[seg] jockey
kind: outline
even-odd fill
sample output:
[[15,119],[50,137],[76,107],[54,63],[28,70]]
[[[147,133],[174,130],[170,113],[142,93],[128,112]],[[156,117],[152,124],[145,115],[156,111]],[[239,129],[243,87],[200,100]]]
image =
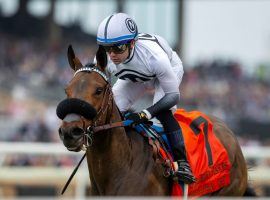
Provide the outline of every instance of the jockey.
[[105,18],[99,26],[97,36],[97,43],[105,49],[110,59],[107,69],[111,74],[115,75],[118,79],[113,87],[114,100],[121,112],[127,111],[133,104],[137,100],[143,95],[150,91],[154,91],[153,105],[137,113],[130,113],[125,116],[125,119],[132,120],[134,124],[143,123],[155,117],[162,123],[165,132],[173,150],[174,158],[176,169],[176,173],[182,181],[189,184],[195,181],[186,157],[185,148],[181,129],[177,121],[173,116],[172,109],[175,108],[180,99],[179,86],[182,80],[183,73],[183,68],[182,63],[175,51],[173,51],[166,41],[160,36],[141,33],[139,35],[136,23],[127,14],[121,13],[116,13]]

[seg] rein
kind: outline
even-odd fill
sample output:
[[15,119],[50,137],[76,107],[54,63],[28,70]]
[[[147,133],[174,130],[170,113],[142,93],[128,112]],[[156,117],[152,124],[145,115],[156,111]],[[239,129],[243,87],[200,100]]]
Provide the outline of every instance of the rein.
[[[92,122],[94,122],[90,125],[86,127],[86,123],[84,119],[82,119],[84,132],[84,143],[82,150],[87,150],[92,144],[93,139],[92,136],[96,133],[111,129],[113,128],[130,126],[131,125],[133,121],[132,120],[128,120],[116,122],[111,122],[108,124],[99,125],[102,123],[103,118],[106,113],[111,113],[113,108],[113,95],[108,79],[105,74],[97,68],[91,67],[86,66],[86,67],[81,68],[75,72],[74,77],[77,73],[82,72],[95,72],[99,74],[106,82],[105,90],[101,106]],[[76,173],[79,168],[79,167],[86,156],[85,152],[83,156],[72,173],[62,190],[61,194],[64,194],[72,179]],[[156,155],[158,153],[159,145],[149,139],[149,143],[152,147]],[[105,122],[109,121],[106,117]]]
[[[113,94],[110,85],[111,84],[107,81],[109,80],[105,73],[104,73],[97,68],[93,67],[87,67],[90,65],[86,65],[88,66],[81,68],[75,72],[74,77],[77,73],[82,72],[95,72],[99,74],[107,83],[100,109],[97,113],[96,117],[93,120],[93,125],[87,126],[86,128],[85,123],[83,120],[84,125],[85,139],[84,151],[85,150],[92,144],[92,135],[95,133],[110,129],[120,127],[130,126],[132,121],[129,120],[111,123],[103,125],[97,125],[101,123],[102,118],[106,112],[112,112],[113,96]],[[89,145],[89,141],[90,139],[90,143]],[[105,97],[108,96],[108,98]]]
[[[110,85],[107,78],[106,74],[99,70],[98,68],[85,66],[81,68],[74,73],[74,77],[77,73],[82,72],[95,72],[99,74],[107,83],[100,109],[97,114],[92,125],[86,127],[83,119],[83,124],[85,135],[85,144],[83,148],[86,151],[89,146],[91,146],[92,142],[92,135],[95,133],[114,128],[128,126],[131,124],[131,121],[129,120],[111,123],[103,125],[97,125],[101,123],[102,118],[107,111],[111,112],[112,110],[113,96]],[[86,156],[86,152],[79,162],[66,183],[61,193],[63,195],[77,171],[80,165]],[[108,96],[108,98],[105,97]],[[108,109],[110,108],[111,110]]]
[[[87,149],[91,144],[91,142],[89,146],[88,142],[89,138],[92,142],[91,134],[92,136],[93,134],[101,131],[110,129],[114,128],[121,127],[129,126],[129,120],[124,121],[116,122],[99,126],[89,126],[87,127],[85,135],[86,135],[87,145],[85,148]],[[65,185],[63,189],[62,190],[61,194],[63,195],[70,183],[72,179],[76,173],[80,165],[86,156],[86,154],[85,152],[83,156],[73,171]]]
[[[107,83],[106,88],[104,94],[104,96],[102,101],[100,110],[98,111],[96,116],[93,120],[93,125],[90,125],[86,127],[84,120],[83,121],[84,125],[83,126],[85,135],[84,139],[85,143],[83,147],[83,150],[85,150],[90,146],[92,145],[92,141],[93,141],[92,137],[94,133],[104,130],[100,127],[102,127],[105,125],[97,126],[97,125],[102,123],[102,118],[106,112],[111,112],[112,110],[113,96],[109,83]],[[108,127],[107,129],[103,129],[105,130],[109,129]],[[105,97],[109,96],[108,97],[108,98]],[[89,141],[90,139],[90,143]],[[107,122],[107,119],[106,120]]]
[[87,127],[92,130],[89,131],[92,131],[94,133],[99,132],[101,131],[110,129],[120,127],[124,127],[129,125],[125,124],[126,121],[119,121],[121,122],[116,122],[112,123],[99,126],[94,127],[90,128],[92,127]]

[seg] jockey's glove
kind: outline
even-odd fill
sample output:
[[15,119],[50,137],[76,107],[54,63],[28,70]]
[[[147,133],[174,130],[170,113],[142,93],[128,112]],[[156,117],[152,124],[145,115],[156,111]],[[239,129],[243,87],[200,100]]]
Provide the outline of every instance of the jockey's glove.
[[141,111],[142,112],[134,113],[128,113],[125,115],[125,119],[128,120],[132,121],[131,123],[132,125],[136,125],[147,122],[149,120],[145,112]]

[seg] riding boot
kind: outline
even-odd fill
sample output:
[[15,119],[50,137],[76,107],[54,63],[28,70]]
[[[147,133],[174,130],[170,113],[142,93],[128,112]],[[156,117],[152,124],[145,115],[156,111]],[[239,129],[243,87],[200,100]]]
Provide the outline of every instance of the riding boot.
[[195,182],[195,178],[192,173],[190,166],[187,160],[184,142],[182,134],[181,129],[180,130],[169,132],[166,134],[171,145],[173,153],[174,159],[174,161],[176,161],[178,165],[178,169],[176,169],[175,175],[182,181],[187,184],[191,184],[191,183]]

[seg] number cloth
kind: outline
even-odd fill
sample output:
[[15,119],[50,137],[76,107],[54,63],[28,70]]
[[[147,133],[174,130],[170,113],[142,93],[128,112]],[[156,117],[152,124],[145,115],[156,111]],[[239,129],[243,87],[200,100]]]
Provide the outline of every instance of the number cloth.
[[196,196],[201,196],[216,191],[225,186],[229,185],[230,181],[230,174],[231,164],[226,150],[214,134],[213,129],[213,124],[207,116],[201,112],[197,111],[188,112],[182,109],[178,109],[174,115],[180,125],[182,129],[186,150],[188,160],[190,164],[193,173],[196,178],[197,182],[189,185],[189,195]]

